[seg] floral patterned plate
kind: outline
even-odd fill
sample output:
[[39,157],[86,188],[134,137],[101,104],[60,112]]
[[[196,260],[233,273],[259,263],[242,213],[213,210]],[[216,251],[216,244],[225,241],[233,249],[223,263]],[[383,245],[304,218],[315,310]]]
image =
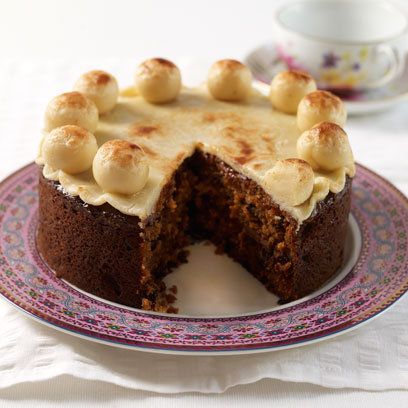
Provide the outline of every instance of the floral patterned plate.
[[[398,77],[394,79],[389,83],[381,87],[353,92],[352,94],[344,95],[340,95],[344,100],[348,114],[357,115],[377,112],[390,108],[403,101],[408,101],[408,55],[407,53],[404,68]],[[256,79],[265,84],[269,84],[273,76],[282,70],[291,69],[303,69],[294,60],[286,55],[284,51],[279,49],[273,44],[269,43],[255,49],[246,56],[245,61],[252,71]],[[338,56],[331,54],[325,56],[325,64],[335,64]]]
[[181,354],[232,354],[275,350],[306,344],[340,334],[359,326],[383,312],[401,297],[408,290],[408,255],[407,251],[408,211],[408,199],[388,182],[366,168],[359,165],[353,188],[352,215],[350,225],[352,247],[340,274],[316,293],[294,303],[217,317],[158,314],[125,307],[96,298],[78,290],[56,277],[40,258],[36,249],[35,238],[37,219],[37,169],[33,163],[13,174],[0,184],[0,292],[2,296],[26,314],[47,325],[84,338],[130,349]]

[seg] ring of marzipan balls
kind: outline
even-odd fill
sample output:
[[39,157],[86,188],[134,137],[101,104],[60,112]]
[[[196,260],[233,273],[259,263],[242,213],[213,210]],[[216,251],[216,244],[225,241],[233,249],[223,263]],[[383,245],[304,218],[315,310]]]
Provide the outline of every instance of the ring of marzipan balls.
[[55,128],[66,125],[76,125],[92,132],[95,132],[98,122],[98,110],[94,102],[79,92],[68,92],[57,96],[52,99],[47,106],[45,114],[45,130],[50,131]]
[[208,74],[207,85],[210,93],[215,99],[225,101],[241,101],[247,98],[250,93],[252,86],[252,75],[248,67],[238,61],[229,59],[226,59],[215,62],[211,67]]
[[307,94],[299,103],[297,111],[297,121],[298,127],[302,132],[321,122],[330,122],[338,124],[340,126],[344,126],[347,118],[347,113],[344,105],[340,98],[329,92],[319,90]]
[[145,100],[151,103],[165,103],[170,102],[178,96],[181,88],[181,75],[179,69],[173,62],[160,58],[154,58],[143,62],[137,69],[135,76],[135,86],[138,91]]
[[302,98],[311,92],[316,91],[317,88],[314,79],[306,73],[298,71],[285,71],[276,75],[273,79],[270,86],[270,99],[273,107],[283,112],[290,114],[296,114],[298,106]]
[[137,145],[124,140],[119,140],[111,140],[105,143],[100,147],[95,156],[93,162],[93,174],[95,179],[98,184],[104,191],[109,193],[130,195],[142,190],[148,180],[149,168],[145,160],[145,156],[141,147]]
[[314,170],[333,171],[343,167],[354,168],[354,159],[347,135],[343,129],[338,124],[327,122],[323,122],[302,133],[297,142],[297,151],[300,158],[308,162]]
[[93,70],[82,75],[76,82],[73,89],[81,93],[93,101],[96,105],[100,114],[107,113],[113,109],[117,102],[119,91],[118,83],[112,75],[104,71],[98,70]]
[[264,182],[274,198],[279,202],[291,206],[296,206],[301,204],[307,200],[312,194],[314,185],[314,173],[312,167],[306,161],[295,158],[288,158],[290,159],[278,160],[276,163],[264,176]]
[[66,125],[54,129],[45,136],[42,146],[42,154],[46,163],[54,169],[58,169],[70,174],[77,174],[88,170],[92,165],[93,160],[98,148],[95,136],[87,130],[74,125]]

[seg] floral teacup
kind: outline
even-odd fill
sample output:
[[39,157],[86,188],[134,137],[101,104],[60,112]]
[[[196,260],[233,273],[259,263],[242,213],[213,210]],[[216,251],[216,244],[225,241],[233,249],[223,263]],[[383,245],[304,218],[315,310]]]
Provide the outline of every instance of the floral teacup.
[[304,0],[289,3],[278,10],[275,16],[277,40],[277,50],[280,57],[290,68],[309,72],[316,80],[321,88],[327,88],[336,90],[350,90],[363,89],[381,86],[392,80],[403,71],[405,44],[408,23],[405,15],[388,2],[380,0],[363,1],[343,0]]

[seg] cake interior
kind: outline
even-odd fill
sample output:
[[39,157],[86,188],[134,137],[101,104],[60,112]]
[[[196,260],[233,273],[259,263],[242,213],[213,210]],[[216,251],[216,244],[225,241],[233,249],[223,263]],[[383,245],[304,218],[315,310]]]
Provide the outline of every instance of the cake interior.
[[280,211],[279,207],[272,203],[270,197],[246,177],[239,174],[214,156],[196,151],[194,155],[186,160],[163,191],[163,198],[145,226],[146,270],[156,279],[161,279],[175,267],[187,259],[184,248],[191,243],[201,240],[208,240],[215,244],[218,253],[226,253],[241,264],[257,278],[270,290],[282,298],[289,299],[294,297],[291,288],[292,261],[296,255],[292,247],[297,223]]
[[[268,194],[252,180],[234,170],[217,157],[198,150],[182,164],[164,190],[155,211],[145,224],[145,254],[146,270],[150,281],[160,280],[175,267],[187,260],[186,245],[202,240],[208,240],[216,246],[218,253],[225,253],[243,266],[269,290],[278,296],[282,302],[287,302],[298,298],[326,280],[340,265],[342,260],[344,238],[346,229],[341,214],[338,225],[339,230],[333,246],[321,241],[334,231],[327,228],[327,220],[324,213],[330,211],[328,206],[320,206],[320,213],[313,231],[305,225],[299,232],[297,222],[288,214],[281,211]],[[161,299],[157,304],[160,294],[150,287],[153,296],[142,305],[149,309],[167,307]],[[302,266],[306,274],[310,261],[320,266],[320,271],[309,271],[309,277],[300,277]],[[307,246],[310,241],[322,247],[312,248]],[[347,199],[343,210],[348,211],[350,205]],[[303,239],[304,251],[299,247],[301,235]],[[334,218],[329,222],[336,222],[336,214],[328,214]],[[315,239],[314,232],[321,236],[321,240]],[[318,260],[312,258],[317,256],[322,258]],[[331,195],[326,201],[332,199]]]

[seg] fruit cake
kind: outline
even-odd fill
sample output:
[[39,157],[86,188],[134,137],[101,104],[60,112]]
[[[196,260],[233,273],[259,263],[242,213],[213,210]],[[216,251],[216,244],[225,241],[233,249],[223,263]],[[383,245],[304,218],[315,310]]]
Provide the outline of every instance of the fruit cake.
[[296,300],[315,290],[331,277],[342,263],[355,165],[347,135],[343,129],[347,115],[342,101],[331,93],[317,89],[313,78],[303,72],[289,71],[275,75],[268,92],[261,92],[254,85],[250,71],[244,64],[234,60],[218,60],[210,69],[206,83],[193,88],[184,87],[177,65],[160,57],[144,61],[137,69],[133,86],[120,90],[116,78],[105,71],[92,71],[80,76],[72,91],[54,97],[46,108],[44,130],[36,162],[39,166],[39,215],[37,246],[42,257],[58,276],[86,291],[112,301],[147,310],[174,312],[162,278],[181,263],[188,260],[187,246],[200,240],[210,240],[221,251],[241,264],[283,302]]

